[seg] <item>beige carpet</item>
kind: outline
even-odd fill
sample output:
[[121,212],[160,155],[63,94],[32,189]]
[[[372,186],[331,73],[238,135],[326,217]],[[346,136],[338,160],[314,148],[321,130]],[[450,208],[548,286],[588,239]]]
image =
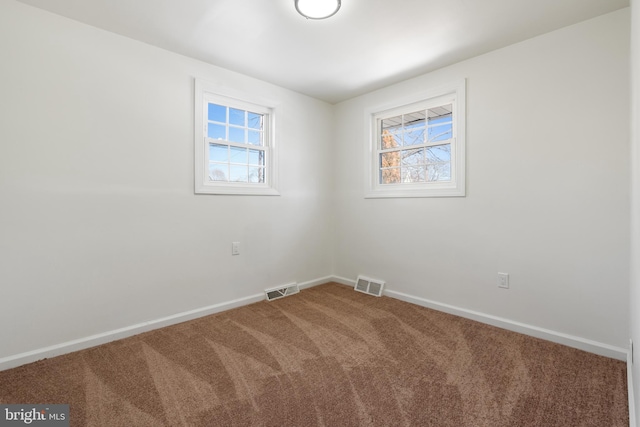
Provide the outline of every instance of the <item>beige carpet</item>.
[[262,302],[71,354],[0,372],[0,403],[69,403],[72,426],[432,426],[445,427],[586,426],[603,427],[628,426],[625,363],[463,319],[389,298],[364,295],[338,284],[326,284],[274,302]]

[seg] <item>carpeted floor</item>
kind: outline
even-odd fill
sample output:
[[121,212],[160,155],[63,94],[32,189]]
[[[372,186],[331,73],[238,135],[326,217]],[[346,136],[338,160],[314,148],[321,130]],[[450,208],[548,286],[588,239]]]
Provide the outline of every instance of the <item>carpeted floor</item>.
[[555,426],[586,426],[603,427],[628,426],[626,367],[624,363],[384,297],[378,298],[358,293],[340,284],[326,284],[274,302],[261,302],[71,354],[0,372],[0,403],[70,403],[72,426],[394,426],[480,427]]

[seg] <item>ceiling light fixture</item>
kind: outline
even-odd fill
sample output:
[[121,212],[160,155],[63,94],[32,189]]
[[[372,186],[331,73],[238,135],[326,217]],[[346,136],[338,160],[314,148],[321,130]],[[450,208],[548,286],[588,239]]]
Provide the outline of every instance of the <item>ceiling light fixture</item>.
[[337,13],[341,6],[341,0],[294,0],[296,10],[303,16],[308,19],[319,20],[329,18]]

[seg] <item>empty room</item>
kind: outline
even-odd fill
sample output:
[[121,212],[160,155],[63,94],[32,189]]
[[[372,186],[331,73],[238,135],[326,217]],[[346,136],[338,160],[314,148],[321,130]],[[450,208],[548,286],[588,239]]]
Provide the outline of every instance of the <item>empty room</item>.
[[632,345],[640,343],[640,6],[637,0],[341,0],[84,0],[0,0],[0,425],[119,426],[637,426],[640,374]]

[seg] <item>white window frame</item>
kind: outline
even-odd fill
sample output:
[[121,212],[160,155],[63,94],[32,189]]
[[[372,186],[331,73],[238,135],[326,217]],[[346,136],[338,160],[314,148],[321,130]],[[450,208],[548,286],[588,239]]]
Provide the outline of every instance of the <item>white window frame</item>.
[[[277,168],[276,117],[280,114],[280,106],[275,102],[229,88],[195,78],[195,102],[194,111],[195,121],[194,144],[195,170],[195,194],[245,195],[279,195],[277,188],[278,173]],[[209,102],[263,114],[264,119],[263,138],[263,144],[265,156],[265,183],[252,183],[209,180],[209,146],[211,139],[207,137],[207,107]],[[225,142],[226,145],[236,146],[243,145]]]
[[[464,79],[457,82],[436,87],[432,89],[414,94],[383,104],[365,110],[366,135],[365,190],[365,198],[435,197],[462,197],[466,196],[465,179],[466,158],[465,154],[466,142],[465,134],[466,92],[466,82]],[[387,184],[380,184],[380,156],[381,148],[379,144],[379,120],[396,115],[409,113],[421,109],[426,109],[451,103],[453,107],[453,139],[451,143],[451,181]]]

